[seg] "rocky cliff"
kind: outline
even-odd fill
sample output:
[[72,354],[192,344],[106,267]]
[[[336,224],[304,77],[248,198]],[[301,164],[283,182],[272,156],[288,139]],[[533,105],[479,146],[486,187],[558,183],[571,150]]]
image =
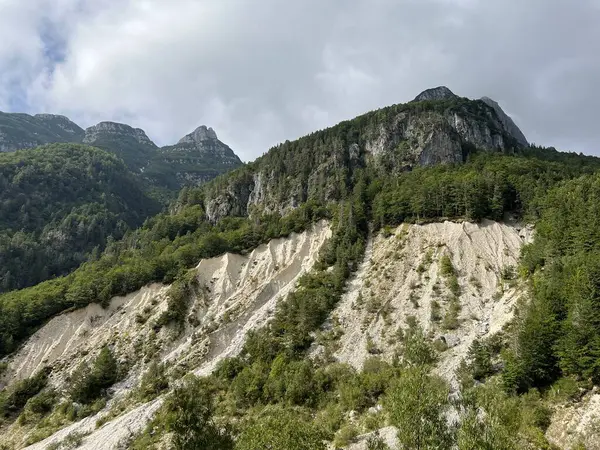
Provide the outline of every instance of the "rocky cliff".
[[[420,166],[429,166],[439,164],[461,164],[472,151],[513,152],[525,146],[527,142],[520,131],[500,109],[491,106],[484,101],[458,97],[444,86],[422,92],[411,103],[396,105],[372,112],[294,141],[281,144],[251,165],[215,184],[206,192],[205,207],[209,217],[213,222],[226,215],[245,215],[257,209],[282,213],[311,198],[324,202],[338,199],[344,188],[344,176],[350,175],[355,168],[369,166],[383,175],[398,173]],[[282,179],[281,173],[289,174]]]
[[143,130],[138,128],[134,128],[128,125],[114,122],[102,122],[86,129],[83,143],[95,146],[116,154],[121,157],[130,169],[135,172],[141,171],[143,167],[147,165],[149,160],[154,157],[158,147],[151,141]]
[[9,152],[21,149],[31,148],[50,143],[83,143],[103,149],[120,157],[132,172],[141,174],[151,186],[174,191],[184,186],[196,186],[210,180],[223,173],[242,165],[241,161],[228,146],[218,139],[216,132],[207,126],[201,126],[179,140],[177,144],[159,148],[148,136],[144,130],[121,123],[106,121],[101,122],[84,130],[64,116],[49,114],[38,114],[34,116],[26,114],[0,112],[0,152]]
[[449,89],[445,86],[439,86],[437,87],[428,89],[422,92],[414,98],[414,102],[422,101],[441,100],[453,99],[458,97]]
[[143,130],[139,128],[134,128],[128,125],[119,123],[105,121],[100,123],[85,130],[85,135],[83,139],[83,143],[97,146],[98,143],[112,135],[115,139],[127,139],[132,138],[139,144],[155,149],[157,146],[151,141]]
[[6,113],[0,112],[0,152],[5,152],[14,151],[20,149],[29,148],[51,143],[64,142],[81,142],[84,136],[84,130],[64,116],[49,114],[38,114],[34,116],[18,113]]
[[155,157],[146,170],[147,176],[154,176],[165,184],[171,185],[176,184],[180,186],[188,185],[199,185],[214,178],[221,173],[231,170],[242,165],[241,161],[231,148],[218,139],[216,132],[212,129],[203,125],[179,140],[177,144],[160,148]]
[[528,146],[529,144],[526,138],[522,132],[514,122],[511,117],[506,114],[502,109],[498,103],[488,97],[482,97],[481,100],[482,101],[494,109],[502,123],[504,127],[520,144],[524,146]]

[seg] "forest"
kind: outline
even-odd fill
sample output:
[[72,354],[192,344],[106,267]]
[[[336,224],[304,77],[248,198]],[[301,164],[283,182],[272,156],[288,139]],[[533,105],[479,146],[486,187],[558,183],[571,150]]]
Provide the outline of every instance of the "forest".
[[53,144],[34,149],[0,154],[0,292],[23,288],[57,276],[65,275],[87,260],[92,254],[99,255],[109,240],[117,241],[123,236],[126,230],[140,226],[146,218],[160,211],[161,205],[144,192],[141,185],[118,158],[101,150],[75,144]]

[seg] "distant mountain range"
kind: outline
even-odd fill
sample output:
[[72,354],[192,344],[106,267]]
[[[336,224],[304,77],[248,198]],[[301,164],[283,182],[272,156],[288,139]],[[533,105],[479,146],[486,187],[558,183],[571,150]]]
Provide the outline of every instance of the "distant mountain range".
[[241,161],[231,148],[219,140],[214,130],[205,126],[201,126],[181,139],[177,144],[159,148],[147,135],[143,130],[124,124],[112,122],[102,122],[84,130],[65,116],[49,114],[38,114],[33,116],[20,113],[0,113],[0,152],[9,152],[54,143],[82,143],[99,148],[114,154],[121,158],[132,172],[142,174],[144,179],[157,187],[175,190],[187,185],[199,185],[222,173],[242,165]]

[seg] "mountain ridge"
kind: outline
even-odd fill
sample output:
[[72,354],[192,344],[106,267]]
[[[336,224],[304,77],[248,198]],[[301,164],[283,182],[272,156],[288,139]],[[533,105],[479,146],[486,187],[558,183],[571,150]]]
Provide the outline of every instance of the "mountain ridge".
[[[9,383],[0,406],[8,419],[1,440],[16,447],[33,444],[32,448],[65,447],[75,440],[84,448],[161,448],[197,433],[197,448],[205,448],[204,437],[229,439],[227,449],[296,448],[310,440],[310,449],[326,449],[325,440],[339,448],[353,448],[357,435],[390,425],[404,447],[414,447],[411,436],[433,426],[418,436],[427,448],[497,448],[551,448],[545,433],[562,394],[571,403],[580,390],[594,394],[586,377],[600,374],[588,357],[572,351],[556,353],[555,342],[574,350],[582,340],[597,345],[596,291],[600,265],[594,261],[598,215],[592,214],[600,197],[600,159],[522,146],[493,108],[482,101],[451,97],[390,106],[274,147],[257,160],[195,188],[183,189],[169,210],[151,218],[71,273],[30,288],[0,295],[0,355],[9,355],[3,379]],[[520,248],[529,241],[530,227],[497,222],[509,217],[541,225],[518,261]],[[208,127],[187,143],[192,149],[209,134]],[[530,285],[537,307],[528,309],[526,296]],[[595,314],[572,316],[576,305]],[[575,325],[584,319],[583,334]]]

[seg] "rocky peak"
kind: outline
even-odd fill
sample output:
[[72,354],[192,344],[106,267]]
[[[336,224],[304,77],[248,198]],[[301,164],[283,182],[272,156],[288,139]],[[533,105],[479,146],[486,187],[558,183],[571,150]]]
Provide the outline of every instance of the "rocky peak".
[[140,144],[155,147],[157,146],[151,141],[143,130],[139,128],[134,128],[128,125],[116,122],[104,121],[86,129],[85,132],[85,137],[83,138],[83,142],[89,144],[94,144],[99,140],[107,136],[116,137],[132,137]]
[[218,139],[216,132],[210,127],[203,125],[194,130],[193,132],[185,136],[177,142],[180,144],[194,144],[206,141],[214,140]]
[[431,100],[443,100],[457,98],[457,96],[450,89],[445,86],[439,86],[437,87],[428,89],[422,92],[415,97],[414,102]]
[[514,137],[521,145],[526,146],[530,146],[525,136],[519,128],[514,122],[510,116],[505,113],[497,102],[488,97],[483,97],[479,99],[495,110],[496,113],[506,131]]

